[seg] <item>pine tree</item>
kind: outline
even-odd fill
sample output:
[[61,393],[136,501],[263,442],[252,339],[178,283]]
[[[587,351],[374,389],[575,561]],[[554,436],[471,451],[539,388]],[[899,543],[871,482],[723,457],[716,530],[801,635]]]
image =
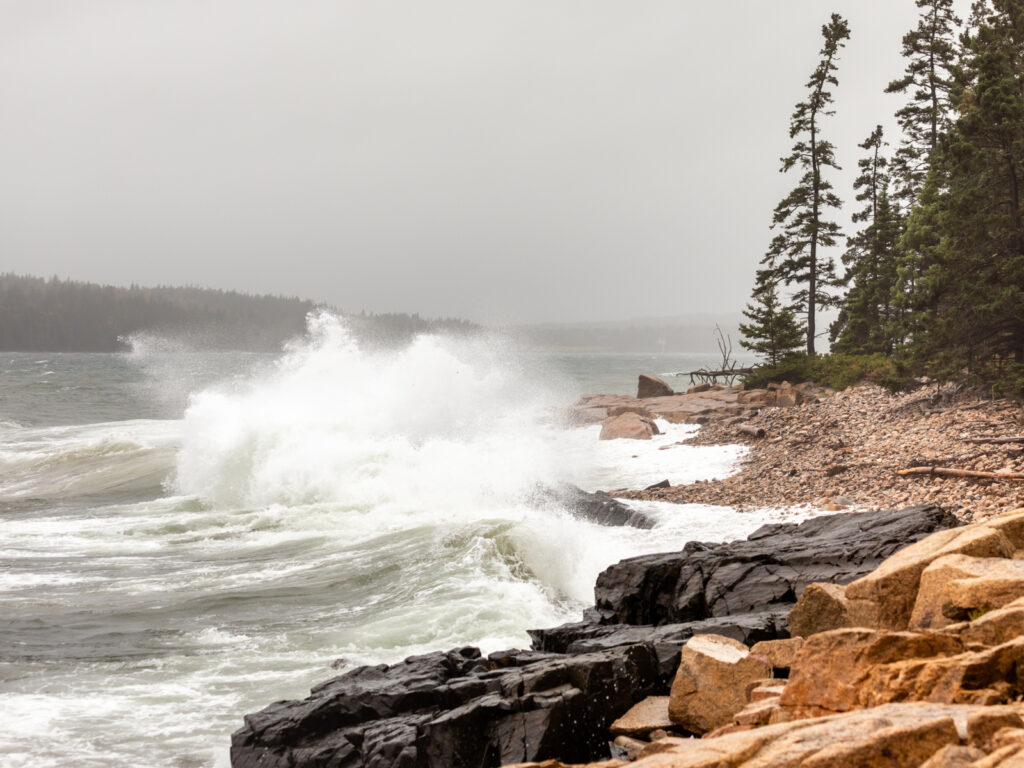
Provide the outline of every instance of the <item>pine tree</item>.
[[912,298],[915,314],[913,348],[920,360],[948,371],[1000,372],[1011,366],[1024,371],[1024,117],[1024,8],[1018,0],[983,0],[974,4],[971,33],[965,36],[957,121],[937,146],[919,207],[909,221],[906,243],[918,253],[918,278]]
[[853,222],[865,224],[863,228],[848,240],[848,248],[843,258],[846,271],[842,283],[850,288],[842,301],[840,316],[830,330],[836,351],[861,352],[892,352],[895,345],[893,337],[894,297],[900,263],[899,241],[902,228],[899,212],[890,199],[888,161],[881,152],[885,146],[883,128],[879,125],[860,146],[869,153],[857,162],[861,173],[855,181],[856,200],[865,203],[865,207],[853,215]]
[[910,101],[895,114],[904,132],[904,141],[894,158],[895,175],[898,182],[898,197],[906,208],[910,209],[920,192],[931,155],[942,133],[949,129],[952,106],[951,94],[954,90],[957,53],[956,36],[962,21],[953,12],[953,0],[916,0],[916,4],[922,11],[917,27],[906,34],[902,41],[902,54],[908,61],[904,76],[891,82],[886,89],[887,93],[910,93]]
[[738,328],[744,337],[740,342],[741,346],[763,357],[768,364],[774,366],[790,355],[803,344],[805,329],[800,326],[793,309],[782,304],[779,297],[777,283],[773,278],[770,270],[758,270],[756,283],[752,293],[752,300],[742,312],[751,322],[747,324],[741,323]]
[[790,123],[790,138],[797,139],[790,154],[782,159],[782,173],[797,167],[803,171],[799,183],[775,208],[772,227],[782,229],[773,239],[763,262],[768,265],[774,279],[782,283],[801,286],[792,297],[792,302],[805,317],[807,354],[815,354],[816,310],[833,305],[835,299],[825,290],[835,284],[835,266],[831,257],[823,256],[820,249],[834,245],[841,233],[838,223],[824,219],[828,208],[840,208],[841,202],[823,173],[824,168],[838,169],[832,143],[821,137],[821,123],[824,117],[834,114],[830,107],[833,101],[829,87],[839,85],[835,74],[839,50],[849,38],[848,23],[837,14],[832,14],[830,22],[822,27],[824,42],[819,63],[806,85],[809,91],[807,99],[797,104]]

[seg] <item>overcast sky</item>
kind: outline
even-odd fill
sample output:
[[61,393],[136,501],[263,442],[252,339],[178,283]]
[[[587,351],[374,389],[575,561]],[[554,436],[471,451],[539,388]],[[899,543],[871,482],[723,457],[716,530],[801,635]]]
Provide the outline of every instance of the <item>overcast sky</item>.
[[837,115],[824,127],[845,170],[834,182],[847,201],[861,142],[879,121],[897,141],[892,113],[903,102],[882,90],[903,68],[899,39],[917,21],[914,0],[670,0],[367,0],[355,2],[240,0],[0,0],[0,270],[122,284],[187,284],[311,297],[346,309],[462,316],[488,323],[611,319],[739,310],[749,297],[754,269],[768,245],[771,210],[797,179],[778,174],[778,158],[789,150],[788,121],[821,48],[820,28],[834,9],[849,19],[853,36],[840,61]]

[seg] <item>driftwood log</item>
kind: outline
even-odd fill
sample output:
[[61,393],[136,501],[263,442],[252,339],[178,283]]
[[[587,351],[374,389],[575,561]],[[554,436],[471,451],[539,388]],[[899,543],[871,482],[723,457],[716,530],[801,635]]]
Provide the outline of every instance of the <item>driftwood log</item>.
[[740,424],[735,426],[735,430],[740,433],[757,438],[761,438],[765,437],[766,433],[764,428],[754,426],[747,424]]
[[965,442],[976,444],[999,444],[1024,443],[1024,436],[1008,436],[1004,437],[972,438],[966,440]]
[[936,467],[915,467],[901,470],[897,473],[902,476],[913,475],[928,475],[982,479],[1024,481],[1024,473],[1008,472],[992,472]]

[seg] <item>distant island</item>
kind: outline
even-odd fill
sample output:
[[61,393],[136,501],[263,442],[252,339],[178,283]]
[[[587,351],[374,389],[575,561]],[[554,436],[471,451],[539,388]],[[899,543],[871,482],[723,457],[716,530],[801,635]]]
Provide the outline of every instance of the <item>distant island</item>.
[[421,318],[418,314],[390,313],[345,313],[335,308],[294,297],[259,295],[196,287],[121,287],[54,278],[47,279],[7,273],[0,276],[0,351],[118,352],[127,348],[129,336],[142,332],[187,334],[201,340],[203,348],[277,351],[286,340],[305,333],[307,314],[324,308],[344,315],[358,336],[380,343],[397,343],[423,332],[471,333],[480,327],[466,320]]

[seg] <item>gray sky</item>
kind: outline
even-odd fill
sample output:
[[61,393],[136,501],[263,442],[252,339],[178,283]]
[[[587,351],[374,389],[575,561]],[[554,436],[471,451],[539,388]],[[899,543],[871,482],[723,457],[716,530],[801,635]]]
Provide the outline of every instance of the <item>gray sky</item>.
[[835,180],[841,196],[850,201],[858,143],[881,121],[897,141],[892,113],[903,101],[882,89],[903,71],[899,38],[917,22],[914,0],[735,0],[718,2],[617,0],[365,0],[358,2],[239,0],[0,0],[0,270],[124,284],[188,284],[309,297],[349,309],[463,316],[485,322],[593,320],[737,310],[747,301],[755,268],[770,239],[770,212],[797,179],[778,174],[778,158],[789,149],[788,119],[818,58],[821,26],[834,9],[849,19],[853,34],[840,63],[837,114],[826,127],[845,172]]

